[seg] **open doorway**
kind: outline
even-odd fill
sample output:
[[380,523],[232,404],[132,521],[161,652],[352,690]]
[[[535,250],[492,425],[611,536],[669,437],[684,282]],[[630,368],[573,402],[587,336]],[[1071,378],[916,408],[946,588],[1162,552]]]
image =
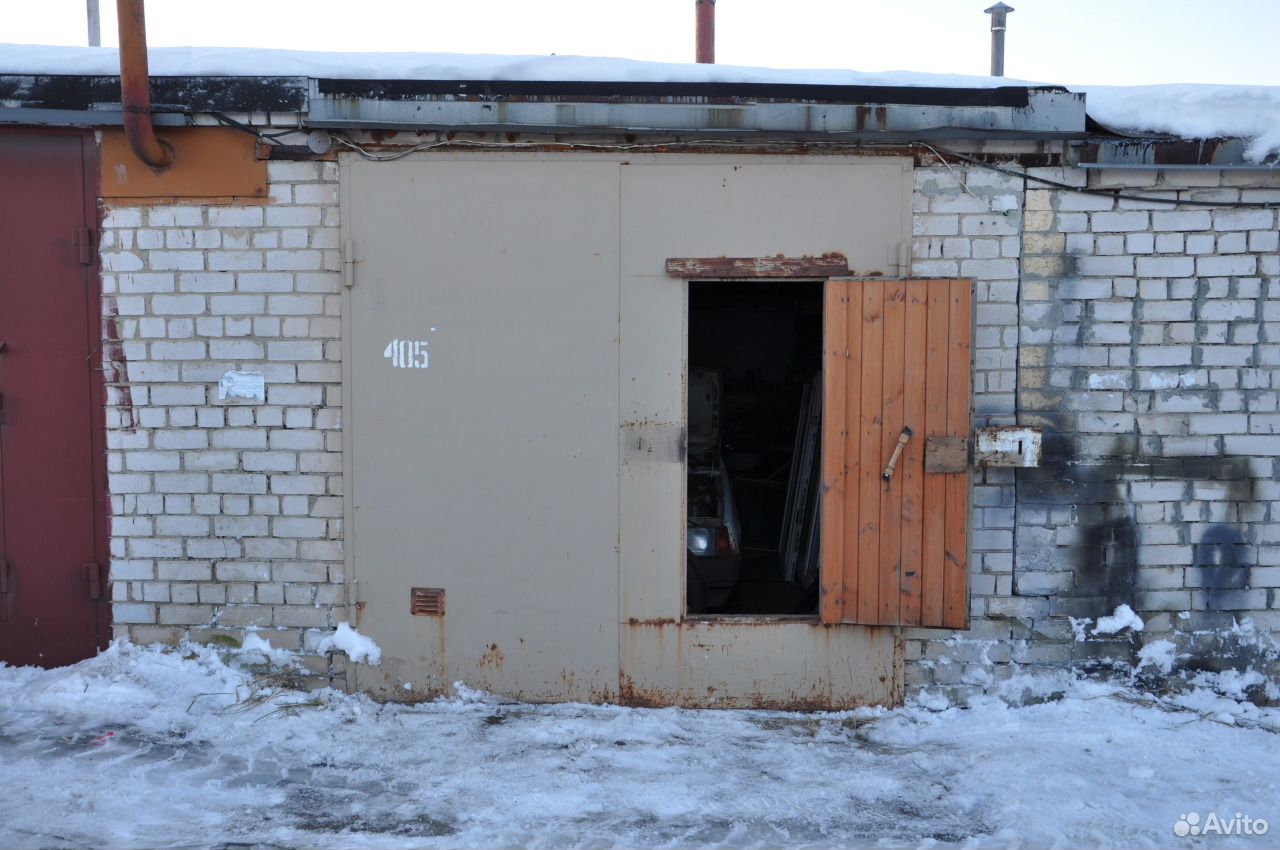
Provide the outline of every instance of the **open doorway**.
[[689,282],[689,343],[686,592],[688,614],[762,615],[814,615],[817,611],[819,586],[823,305],[822,281],[781,281]]

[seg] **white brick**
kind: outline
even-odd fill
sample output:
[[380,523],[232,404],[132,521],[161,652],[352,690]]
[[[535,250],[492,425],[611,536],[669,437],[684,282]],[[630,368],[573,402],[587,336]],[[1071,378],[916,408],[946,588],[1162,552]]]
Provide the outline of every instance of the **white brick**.
[[210,299],[210,309],[214,314],[229,315],[251,315],[263,313],[265,307],[265,297],[258,295],[212,295]]
[[1095,232],[1126,232],[1146,230],[1148,226],[1148,213],[1141,211],[1125,211],[1121,212],[1096,212],[1091,215],[1091,229]]
[[1104,211],[1113,209],[1115,202],[1112,198],[1102,195],[1089,194],[1081,192],[1065,192],[1058,193],[1057,208],[1060,212]]
[[136,208],[128,207],[114,207],[105,210],[102,227],[111,229],[120,228],[139,228],[142,224],[142,211]]
[[241,228],[258,227],[263,224],[263,211],[261,207],[210,207],[208,211],[208,222],[210,227],[222,227]]
[[329,273],[304,273],[296,275],[296,283],[298,292],[339,293],[341,286],[341,274]]
[[1077,259],[1077,272],[1082,275],[1089,276],[1130,276],[1134,274],[1134,258],[1126,256],[1104,257],[1096,257],[1082,256]]
[[138,271],[144,268],[144,264],[140,256],[132,252],[118,251],[102,255],[102,266],[105,271],[114,272],[121,272]]
[[297,162],[272,160],[268,162],[268,172],[270,181],[274,184],[285,183],[314,182],[320,179],[321,173],[319,163],[298,161]]
[[148,265],[154,270],[160,271],[165,270],[185,271],[200,270],[204,268],[204,253],[197,251],[151,251],[147,256]]
[[1268,229],[1275,226],[1276,218],[1275,212],[1270,210],[1255,210],[1242,209],[1238,210],[1221,210],[1213,212],[1213,223],[1214,229],[1222,231],[1237,230],[1253,230]]
[[324,312],[324,298],[320,295],[270,295],[268,299],[267,311],[273,315],[318,315]]
[[261,360],[264,356],[264,349],[262,343],[252,340],[211,340],[209,344],[209,355],[216,360],[232,360],[236,361],[253,360]]
[[1154,257],[1137,257],[1136,262],[1136,274],[1140,277],[1164,278],[1171,277],[1186,277],[1195,274],[1195,260],[1190,257],[1177,256],[1171,257],[1156,256]]
[[338,193],[337,186],[332,183],[321,183],[312,185],[299,185],[294,187],[294,202],[299,205],[336,205],[338,201]]
[[268,359],[273,360],[318,360],[323,359],[323,344],[315,341],[270,341],[268,345]]
[[233,251],[208,251],[208,269],[213,270],[226,270],[230,271],[245,270],[261,270],[263,266],[263,252],[251,250],[237,250]]
[[317,207],[281,206],[279,207],[269,207],[266,211],[266,222],[268,226],[277,227],[312,227],[319,226],[322,222],[322,209]]
[[147,624],[156,622],[155,606],[149,604],[127,603],[116,603],[112,605],[112,621],[119,624]]
[[1280,232],[1273,230],[1267,231],[1254,231],[1249,233],[1248,238],[1248,250],[1256,252],[1268,252],[1275,253],[1280,245]]
[[211,443],[215,448],[232,449],[265,449],[267,445],[267,433],[265,429],[249,428],[230,428],[213,431],[211,438]]
[[180,291],[187,293],[209,293],[232,292],[235,287],[235,278],[233,274],[222,272],[193,272],[180,274],[178,278],[178,287]]
[[1152,228],[1156,231],[1186,231],[1209,230],[1212,226],[1212,218],[1210,212],[1206,210],[1191,210],[1189,211],[1159,211],[1152,213]]
[[313,250],[279,250],[266,252],[266,268],[273,270],[319,270],[323,268],[324,262],[323,253]]
[[203,312],[205,308],[205,300],[203,296],[183,294],[185,295],[156,295],[151,300],[151,312],[158,315],[195,315]]
[[1018,261],[1011,259],[969,259],[960,261],[960,275],[967,277],[1005,279],[1018,278]]
[[192,360],[203,359],[206,355],[206,346],[204,342],[198,341],[162,341],[151,344],[150,356],[155,360]]
[[280,247],[290,249],[305,248],[310,246],[310,231],[305,228],[289,228],[280,231]]
[[117,287],[119,292],[126,293],[171,293],[175,291],[175,278],[173,274],[161,273],[138,273],[120,274],[117,278]]
[[132,450],[125,452],[125,467],[131,471],[172,471],[180,468],[180,455],[176,452],[168,452]]
[[975,236],[988,235],[1009,235],[1016,234],[1019,229],[1019,218],[1017,215],[967,215],[962,217],[961,226],[961,232],[965,235]]
[[1214,256],[1210,257],[1197,257],[1196,262],[1196,273],[1201,276],[1239,276],[1256,274],[1257,268],[1256,258],[1251,256]]
[[149,208],[147,214],[148,223],[154,227],[198,227],[204,224],[203,210],[198,207],[167,205],[162,205]]
[[242,458],[243,469],[248,472],[293,472],[297,467],[297,454],[289,452],[265,451],[267,452],[245,452]]
[[241,273],[238,277],[238,287],[241,292],[270,292],[274,293],[291,292],[294,288],[294,276],[285,272],[262,272],[260,273]]
[[202,449],[208,446],[208,436],[206,432],[200,430],[182,429],[165,429],[155,432],[155,447],[159,449]]
[[215,473],[212,477],[213,491],[220,493],[245,494],[266,494],[268,482],[266,475],[242,473],[236,474],[219,474]]

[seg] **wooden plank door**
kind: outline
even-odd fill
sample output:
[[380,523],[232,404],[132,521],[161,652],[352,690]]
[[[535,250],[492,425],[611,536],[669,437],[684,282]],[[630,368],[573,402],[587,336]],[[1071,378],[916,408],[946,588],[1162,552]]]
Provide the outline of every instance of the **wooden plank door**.
[[[963,442],[970,433],[972,282],[967,280],[829,279],[825,302],[821,620],[825,622],[964,628],[968,625],[967,550],[969,480]],[[886,473],[903,436],[906,440],[887,478]]]
[[0,661],[15,665],[61,666],[92,656],[108,639],[104,421],[100,365],[100,294],[89,234],[95,216],[91,137],[81,133],[0,131],[0,256],[0,381],[0,571]]

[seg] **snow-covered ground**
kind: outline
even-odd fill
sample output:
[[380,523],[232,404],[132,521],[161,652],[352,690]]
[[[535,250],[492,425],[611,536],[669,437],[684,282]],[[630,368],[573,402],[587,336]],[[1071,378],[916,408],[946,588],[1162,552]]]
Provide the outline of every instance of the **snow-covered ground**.
[[[1004,698],[986,697],[960,709],[934,698],[904,709],[815,714],[516,704],[462,689],[456,698],[415,705],[381,705],[361,696],[277,689],[244,665],[265,659],[261,642],[250,640],[243,651],[188,646],[177,652],[121,644],[77,666],[50,671],[0,666],[0,847],[843,847],[1269,847],[1280,842],[1280,713],[1199,690],[1162,702],[1120,686],[1070,679],[1016,678],[1004,686]],[[1198,814],[1197,833],[1215,817],[1224,829],[1237,815],[1276,823],[1265,835],[1190,835],[1191,813]],[[276,665],[291,663],[287,655],[272,650]]]

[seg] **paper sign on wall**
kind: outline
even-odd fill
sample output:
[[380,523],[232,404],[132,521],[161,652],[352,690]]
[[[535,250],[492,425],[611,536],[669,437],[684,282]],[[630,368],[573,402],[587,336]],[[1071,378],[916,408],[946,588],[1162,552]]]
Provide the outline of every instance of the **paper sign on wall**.
[[219,383],[219,399],[224,400],[228,398],[242,398],[265,401],[265,380],[263,372],[251,372],[229,371],[224,374]]

